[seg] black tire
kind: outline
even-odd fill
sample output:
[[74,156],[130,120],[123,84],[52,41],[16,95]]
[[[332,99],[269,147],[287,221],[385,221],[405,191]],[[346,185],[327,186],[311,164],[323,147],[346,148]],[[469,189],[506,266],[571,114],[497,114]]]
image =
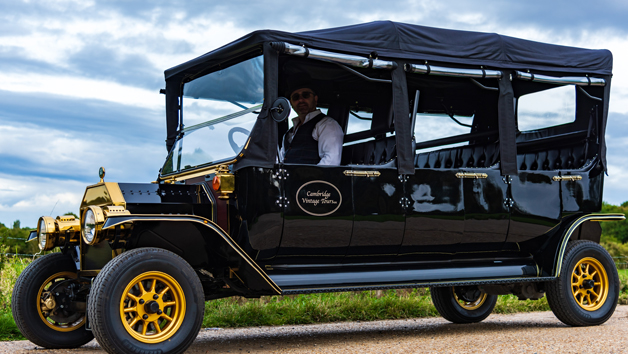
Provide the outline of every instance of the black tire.
[[159,248],[140,248],[125,252],[111,260],[101,271],[94,281],[88,303],[88,311],[93,332],[100,345],[109,353],[182,353],[192,344],[202,325],[204,306],[204,296],[200,280],[188,263],[174,253]]
[[[77,270],[75,265],[70,257],[60,253],[52,253],[39,258],[30,264],[19,276],[14,287],[12,295],[12,313],[16,324],[22,335],[35,344],[42,347],[54,349],[80,347],[93,339],[93,333],[85,329],[85,313],[60,309],[61,298],[57,298],[57,302],[54,308],[48,309],[41,303],[51,295],[46,291],[53,286],[59,285],[59,281],[76,278]],[[65,318],[68,322],[63,321]]]
[[490,295],[485,293],[474,287],[432,287],[430,290],[432,300],[435,307],[442,317],[454,323],[463,324],[480,322],[488,317],[492,312],[497,300],[497,295]]
[[[561,273],[557,280],[546,284],[547,299],[550,307],[557,318],[564,323],[571,326],[586,326],[599,325],[607,321],[613,314],[617,305],[620,287],[619,278],[615,264],[612,258],[604,248],[598,244],[591,241],[577,240],[569,242],[566,249],[561,268]],[[572,280],[579,284],[572,287]]]

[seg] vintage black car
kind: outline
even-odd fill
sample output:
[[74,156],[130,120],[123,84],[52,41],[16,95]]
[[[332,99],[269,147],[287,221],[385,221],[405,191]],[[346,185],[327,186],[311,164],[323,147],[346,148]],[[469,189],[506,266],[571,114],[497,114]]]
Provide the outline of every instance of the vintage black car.
[[[599,325],[609,319],[618,303],[619,279],[613,260],[600,245],[600,221],[625,219],[622,214],[600,214],[606,162],[605,133],[613,62],[611,52],[550,45],[493,34],[446,30],[392,22],[374,23],[297,33],[261,30],[166,71],[167,156],[156,181],[147,184],[105,182],[103,169],[100,182],[87,188],[80,206],[80,220],[71,216],[43,217],[29,238],[38,240],[41,250],[62,249],[36,260],[20,276],[13,294],[13,315],[22,334],[34,343],[47,348],[78,347],[95,337],[107,352],[182,353],[196,337],[201,325],[205,301],[230,296],[258,297],[268,295],[427,287],[441,316],[455,323],[480,322],[490,314],[499,294],[516,294],[521,300],[545,297],[559,320],[571,326]],[[282,163],[277,150],[289,125],[290,102],[285,98],[291,76],[308,74],[320,108],[339,123],[345,135],[340,166]]]

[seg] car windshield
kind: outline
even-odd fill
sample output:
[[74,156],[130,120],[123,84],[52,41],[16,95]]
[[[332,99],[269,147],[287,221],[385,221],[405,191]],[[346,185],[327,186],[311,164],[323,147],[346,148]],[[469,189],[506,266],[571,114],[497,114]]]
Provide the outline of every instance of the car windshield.
[[162,175],[173,173],[212,163],[233,159],[244,147],[261,108],[264,96],[263,87],[263,57],[260,56],[198,78],[184,84],[181,113],[185,126],[169,154],[162,171]]

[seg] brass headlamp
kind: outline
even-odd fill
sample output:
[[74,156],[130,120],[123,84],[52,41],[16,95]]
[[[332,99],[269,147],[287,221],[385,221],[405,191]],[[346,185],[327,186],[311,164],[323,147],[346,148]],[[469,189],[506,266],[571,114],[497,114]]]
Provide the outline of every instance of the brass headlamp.
[[41,250],[46,251],[52,250],[54,247],[64,245],[67,239],[70,243],[78,243],[78,239],[77,235],[80,230],[80,222],[72,215],[62,215],[64,216],[59,216],[55,219],[51,217],[47,216],[40,217],[39,221],[38,221],[37,234],[38,245]]

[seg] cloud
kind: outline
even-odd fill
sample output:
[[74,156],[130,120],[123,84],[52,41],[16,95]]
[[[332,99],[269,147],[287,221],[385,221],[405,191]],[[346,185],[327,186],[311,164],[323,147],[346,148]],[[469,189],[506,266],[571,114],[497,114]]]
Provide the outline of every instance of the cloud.
[[38,177],[25,178],[18,176],[7,175],[0,172],[0,209],[0,223],[11,226],[14,220],[20,220],[23,227],[35,227],[39,216],[48,215],[54,216],[63,214],[70,211],[78,214],[78,211],[85,187],[85,183],[73,180]]
[[608,127],[609,175],[605,181],[605,200],[618,204],[628,199],[628,188],[621,179],[628,165],[624,153],[628,147],[628,47],[628,27],[625,23],[628,5],[625,1],[607,0],[594,3],[577,0],[510,2],[499,0],[470,1],[466,0],[397,0],[378,2],[321,0],[313,2],[236,0],[227,2],[169,0],[139,1],[113,0],[50,0],[46,1],[5,1],[0,4],[0,174],[0,221],[8,224],[19,218],[26,225],[34,226],[38,216],[49,213],[56,202],[55,214],[76,210],[86,185],[96,182],[98,166],[105,165],[110,181],[146,182],[154,179],[165,157],[165,121],[164,96],[157,93],[164,86],[163,71],[224,45],[252,31],[265,28],[295,32],[381,20],[390,20],[427,26],[497,33],[538,41],[590,48],[608,48],[614,53],[615,65]]

